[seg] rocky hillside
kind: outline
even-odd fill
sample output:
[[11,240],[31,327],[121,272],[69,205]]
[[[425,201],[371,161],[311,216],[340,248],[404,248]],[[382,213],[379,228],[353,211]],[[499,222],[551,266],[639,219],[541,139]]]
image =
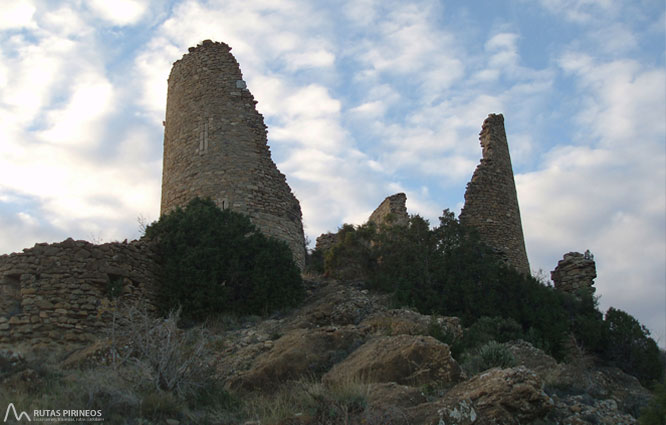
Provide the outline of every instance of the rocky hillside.
[[[240,319],[222,318],[207,324],[205,331],[195,325],[187,330],[164,327],[164,319],[142,326],[141,317],[131,317],[133,325],[89,347],[57,357],[51,353],[51,361],[4,350],[0,363],[1,397],[34,409],[49,403],[67,403],[74,408],[101,408],[106,423],[169,424],[209,423],[272,424],[634,424],[640,408],[649,402],[650,393],[634,378],[614,368],[596,367],[591,359],[579,354],[562,364],[520,339],[494,348],[508,359],[501,367],[485,368],[494,361],[468,355],[454,360],[450,346],[431,335],[459,338],[465,331],[456,317],[431,317],[406,309],[392,309],[386,296],[367,291],[360,282],[346,282],[318,278],[307,280],[308,297],[299,309],[265,318],[251,317]],[[171,373],[166,365],[171,362],[190,365],[181,374]],[[174,377],[176,384],[169,386],[168,377]]]

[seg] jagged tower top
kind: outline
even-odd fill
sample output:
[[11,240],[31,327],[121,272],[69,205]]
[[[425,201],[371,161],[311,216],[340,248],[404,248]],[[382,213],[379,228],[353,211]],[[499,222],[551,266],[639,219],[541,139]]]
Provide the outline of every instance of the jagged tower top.
[[467,186],[465,197],[465,204],[459,217],[463,224],[477,228],[482,239],[498,253],[506,262],[525,274],[530,274],[530,269],[525,247],[521,220],[514,178],[504,124],[503,114],[490,114],[484,121],[480,135],[480,141],[482,149],[482,158]]
[[219,207],[245,213],[262,232],[285,241],[290,247],[298,264],[303,266],[305,253],[300,205],[273,161],[267,142],[267,133],[263,117],[255,108],[256,103],[243,78],[239,65],[227,44],[205,40],[174,63],[168,81],[168,87],[164,142],[164,157],[161,212],[165,213],[179,206],[183,206],[195,197],[211,197]]

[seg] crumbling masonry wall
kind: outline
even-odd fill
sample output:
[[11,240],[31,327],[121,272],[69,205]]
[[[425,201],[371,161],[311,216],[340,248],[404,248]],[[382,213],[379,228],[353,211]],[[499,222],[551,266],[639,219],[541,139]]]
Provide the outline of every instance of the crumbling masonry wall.
[[[368,223],[372,222],[378,225],[386,224],[395,225],[407,225],[409,222],[409,215],[406,208],[406,195],[403,193],[398,193],[387,197],[382,202],[373,212],[368,219]],[[329,232],[320,235],[316,240],[315,249],[323,253],[327,252],[340,240],[338,232],[334,233]]]
[[591,294],[595,293],[594,280],[597,276],[596,271],[596,266],[593,255],[588,250],[584,254],[577,252],[571,252],[564,254],[563,259],[559,261],[555,269],[551,273],[551,278],[556,289],[575,295],[585,292]]
[[467,186],[465,197],[465,203],[460,215],[460,220],[462,224],[478,229],[482,239],[490,246],[509,264],[522,273],[531,274],[526,251],[514,178],[504,125],[504,117],[500,114],[490,114],[483,123],[480,139],[482,150],[482,158]]
[[165,126],[161,213],[165,214],[179,206],[184,206],[195,197],[209,197],[221,208],[246,214],[262,232],[286,242],[291,249],[296,263],[302,268],[305,262],[305,247],[300,204],[271,158],[263,116],[255,108],[256,101],[244,83],[239,65],[227,44],[206,40],[174,63],[168,81],[167,108]]
[[51,244],[41,243],[17,253],[0,256],[0,345],[22,343],[34,345],[85,343],[104,334],[104,328],[110,324],[115,301],[126,303],[144,303],[151,307],[157,282],[155,256],[147,241],[139,241],[94,245],[85,241],[75,241],[70,238],[60,243]]
[[378,225],[384,224],[384,223],[396,225],[406,225],[409,221],[409,216],[406,207],[406,195],[403,193],[397,193],[386,198],[375,210],[368,219],[368,222],[372,222]]

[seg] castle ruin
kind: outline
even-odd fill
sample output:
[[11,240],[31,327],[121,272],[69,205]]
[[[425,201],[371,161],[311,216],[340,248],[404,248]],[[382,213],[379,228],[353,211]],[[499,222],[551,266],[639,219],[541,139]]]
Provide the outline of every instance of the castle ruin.
[[211,198],[220,208],[246,214],[262,232],[285,242],[289,245],[296,263],[302,269],[305,263],[305,247],[300,204],[287,184],[286,179],[273,162],[267,142],[267,132],[262,115],[256,110],[254,97],[246,87],[239,65],[227,44],[206,40],[174,63],[169,77],[165,126],[161,208],[162,215],[178,207],[183,207],[195,197]]
[[71,238],[55,244],[39,243],[18,253],[0,256],[0,346],[20,342],[35,346],[57,343],[66,344],[87,343],[104,334],[104,329],[111,324],[115,299],[129,305],[152,304],[158,280],[158,267],[153,250],[146,240],[118,242],[95,245],[85,241],[76,241]]
[[406,225],[409,221],[409,215],[406,208],[406,197],[405,193],[397,193],[386,198],[375,210],[369,217],[368,222],[372,222],[378,225],[386,224],[399,225]]
[[514,178],[505,130],[503,114],[490,114],[483,123],[480,138],[482,150],[482,158],[467,186],[465,194],[465,203],[459,217],[462,224],[477,229],[483,241],[489,245],[505,262],[524,274],[530,275],[530,269],[526,251]]
[[584,293],[590,294],[594,294],[595,290],[594,286],[594,280],[597,276],[596,271],[596,264],[594,260],[594,256],[587,250],[584,254],[577,252],[571,252],[564,254],[563,259],[558,262],[556,268],[551,273],[551,278],[556,289],[577,296]]
[[[184,205],[196,197],[211,197],[219,207],[246,214],[261,231],[286,242],[292,250],[295,261],[302,268],[305,262],[305,249],[300,205],[271,158],[263,116],[255,108],[256,101],[247,89],[238,64],[227,45],[206,40],[174,63],[169,79],[164,140],[164,162],[161,207],[162,214]],[[109,324],[112,306],[118,297],[129,303],[152,302],[158,282],[158,263],[150,245],[146,240],[98,245],[68,239],[60,243],[41,244],[10,255],[0,255],[0,345],[24,341],[34,346],[56,342],[68,344],[91,341]],[[525,274],[530,271],[525,249],[517,197],[502,115],[490,115],[484,122],[480,138],[484,156],[467,187],[460,222],[477,228],[485,242],[494,248],[512,266]],[[409,218],[405,206],[406,196],[400,193],[386,198],[369,218],[370,222],[405,225]],[[594,276],[594,264],[581,274],[578,260],[572,272],[561,263],[553,273],[553,280],[564,289],[569,275],[583,275],[588,283]],[[327,248],[337,242],[337,234],[326,234],[316,241],[319,248]]]

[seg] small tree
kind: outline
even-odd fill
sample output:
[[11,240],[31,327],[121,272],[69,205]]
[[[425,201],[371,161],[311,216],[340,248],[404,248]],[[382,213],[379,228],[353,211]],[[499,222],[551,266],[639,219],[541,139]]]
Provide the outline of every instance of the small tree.
[[265,236],[256,229],[247,216],[227,210],[222,211],[209,199],[194,198],[184,209],[179,208],[163,216],[146,228],[146,237],[155,241],[157,252],[161,259],[162,267],[161,284],[158,293],[158,302],[163,312],[167,312],[180,307],[184,317],[202,319],[211,314],[223,312],[232,312],[244,314],[265,314],[276,309],[295,305],[303,299],[304,291],[299,269],[294,262],[289,248],[284,242]]
[[660,360],[659,348],[654,340],[650,336],[649,330],[628,313],[611,307],[605,314],[605,324],[607,329],[608,341],[605,357],[621,369],[637,377],[643,385],[650,386],[663,377],[663,366]]

